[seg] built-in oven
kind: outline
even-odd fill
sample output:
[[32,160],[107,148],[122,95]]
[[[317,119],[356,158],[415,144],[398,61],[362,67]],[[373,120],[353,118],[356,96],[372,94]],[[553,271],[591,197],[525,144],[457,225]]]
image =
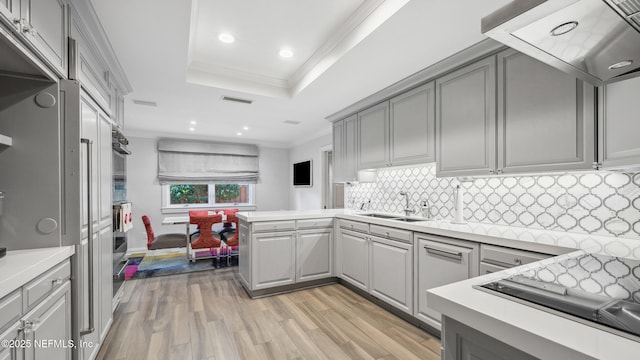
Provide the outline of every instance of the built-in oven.
[[113,294],[114,298],[118,297],[121,293],[121,289],[125,279],[125,271],[127,263],[126,252],[127,254],[127,232],[131,227],[132,222],[131,213],[131,204],[128,200],[127,193],[126,158],[131,153],[126,147],[128,141],[120,131],[115,128],[112,132],[112,142],[113,156],[112,160],[113,172],[113,189],[112,193],[113,205],[113,242],[112,246],[113,254]]

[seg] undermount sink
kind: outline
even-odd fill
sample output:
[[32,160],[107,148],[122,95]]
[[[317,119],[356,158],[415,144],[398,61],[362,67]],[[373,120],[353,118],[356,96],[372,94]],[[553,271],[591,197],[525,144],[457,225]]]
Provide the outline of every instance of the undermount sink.
[[367,214],[360,214],[363,216],[378,218],[387,219],[393,219],[395,220],[399,218],[399,216],[395,215],[380,214],[374,213],[371,213]]
[[412,217],[405,217],[397,215],[382,214],[374,213],[370,213],[368,214],[360,214],[363,216],[392,220],[396,221],[409,222],[434,221],[435,219],[420,218]]

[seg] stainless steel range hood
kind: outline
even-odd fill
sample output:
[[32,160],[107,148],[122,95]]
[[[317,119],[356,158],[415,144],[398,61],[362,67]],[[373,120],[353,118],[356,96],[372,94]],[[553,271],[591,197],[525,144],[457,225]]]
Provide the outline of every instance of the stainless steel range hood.
[[640,76],[640,17],[640,0],[515,0],[482,19],[482,33],[494,39],[526,54],[595,85],[601,85],[625,75]]

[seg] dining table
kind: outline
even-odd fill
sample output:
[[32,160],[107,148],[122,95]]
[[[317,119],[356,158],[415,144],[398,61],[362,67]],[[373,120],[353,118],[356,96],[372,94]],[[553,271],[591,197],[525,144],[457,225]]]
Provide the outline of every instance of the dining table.
[[[185,245],[187,257],[190,259],[189,247],[190,239],[190,219],[189,215],[176,215],[174,216],[168,216],[164,217],[161,224],[164,225],[185,225]],[[214,211],[209,211],[207,215],[214,215],[222,212]],[[231,228],[227,227],[223,227],[219,235],[223,231],[227,231],[230,229],[234,229],[233,225]],[[226,214],[222,214],[222,219],[224,223],[227,218]]]

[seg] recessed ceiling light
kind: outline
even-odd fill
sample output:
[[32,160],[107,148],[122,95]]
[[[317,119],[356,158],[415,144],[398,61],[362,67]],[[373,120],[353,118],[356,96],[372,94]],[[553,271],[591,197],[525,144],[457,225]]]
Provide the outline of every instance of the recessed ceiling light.
[[557,26],[551,30],[550,34],[553,36],[559,36],[567,33],[573,30],[578,26],[578,22],[576,21],[570,21]]
[[189,130],[191,131],[195,131],[195,128],[194,127],[190,127]]
[[289,58],[293,57],[293,53],[291,49],[289,49],[285,48],[285,49],[280,50],[279,55],[284,58]]
[[243,130],[249,130],[249,127],[247,126],[243,126]]
[[611,70],[619,69],[625,67],[626,67],[632,64],[633,62],[633,60],[626,60],[613,64],[608,67]]
[[224,43],[232,43],[235,41],[235,37],[229,33],[225,33],[227,32],[223,33],[220,33],[218,36],[219,41],[223,42]]
[[241,132],[236,132],[238,133],[235,135],[240,136],[243,134]]
[[197,121],[193,120],[191,121],[190,122],[191,125],[196,125],[197,123]]

